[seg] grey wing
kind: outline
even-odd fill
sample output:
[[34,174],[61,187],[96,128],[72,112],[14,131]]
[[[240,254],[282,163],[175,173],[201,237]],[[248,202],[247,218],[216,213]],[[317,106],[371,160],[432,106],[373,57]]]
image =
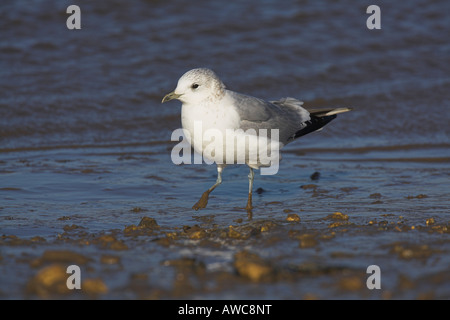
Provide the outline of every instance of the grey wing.
[[270,137],[270,129],[278,129],[279,141],[284,144],[292,140],[295,134],[306,126],[306,121],[310,120],[310,115],[308,111],[301,106],[302,102],[292,98],[284,98],[278,101],[269,102],[256,98],[232,92],[233,98],[239,115],[241,119],[240,124],[240,128],[244,130],[253,129],[257,131],[266,128]]

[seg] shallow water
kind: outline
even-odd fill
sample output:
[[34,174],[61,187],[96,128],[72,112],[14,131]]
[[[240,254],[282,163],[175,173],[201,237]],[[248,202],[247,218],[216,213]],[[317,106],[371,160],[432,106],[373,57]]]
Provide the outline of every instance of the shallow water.
[[[2,1],[0,13],[2,36],[0,43],[0,226],[0,294],[1,298],[46,297],[29,286],[31,279],[41,270],[32,263],[47,250],[69,250],[93,258],[86,266],[89,276],[101,278],[109,290],[98,297],[108,298],[340,298],[450,298],[448,230],[450,197],[449,98],[450,86],[449,3],[445,1],[410,1],[403,3],[380,2],[382,30],[367,30],[365,6],[349,1],[302,1],[247,3],[198,2],[195,6],[175,1],[136,1],[131,4],[119,1],[78,1],[82,14],[82,30],[67,30],[66,25],[68,1],[40,0],[31,5],[21,1]],[[318,133],[310,134],[285,147],[277,176],[255,176],[253,221],[243,209],[247,195],[247,168],[226,168],[222,185],[212,193],[207,209],[195,213],[191,207],[215,180],[215,167],[206,165],[174,165],[170,158],[172,131],[180,127],[180,103],[160,104],[162,97],[175,88],[177,79],[187,70],[204,65],[215,70],[229,89],[271,100],[286,96],[297,97],[312,107],[347,106],[355,110],[341,115]],[[250,283],[235,270],[236,253],[246,249],[269,261],[278,276]],[[365,267],[378,263],[390,284],[382,293],[345,285],[347,279],[366,282]],[[160,228],[149,235],[128,237],[124,227],[138,224],[143,216],[155,218]],[[219,233],[231,226],[265,231],[236,239]],[[115,250],[94,240],[108,233],[127,245],[127,250]],[[327,216],[337,211],[347,214],[352,225],[331,227]],[[205,270],[186,270],[169,262],[192,257]],[[198,226],[207,232],[205,237],[193,240],[183,226]],[[121,262],[110,267],[97,258],[108,253],[119,256]],[[302,249],[301,234],[312,234],[313,244]],[[188,289],[177,281],[177,271],[190,279]],[[288,213],[297,213],[301,221],[294,224],[285,220]],[[315,272],[304,272],[304,265],[328,267]],[[135,274],[143,275],[145,284],[135,288]],[[313,172],[320,172],[319,179],[311,180]],[[238,283],[240,290],[225,283]],[[264,229],[269,221],[277,226]],[[402,256],[408,249],[415,254]]]

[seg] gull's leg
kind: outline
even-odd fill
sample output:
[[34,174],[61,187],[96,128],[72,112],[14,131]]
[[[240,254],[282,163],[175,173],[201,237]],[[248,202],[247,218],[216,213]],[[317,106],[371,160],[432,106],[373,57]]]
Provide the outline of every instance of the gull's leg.
[[249,180],[249,187],[248,200],[247,205],[245,209],[248,211],[249,211],[253,208],[252,203],[252,192],[254,176],[254,172],[252,168],[250,168],[250,171],[248,176]]
[[216,183],[212,186],[206,191],[203,194],[199,200],[192,208],[195,210],[197,210],[201,208],[205,208],[208,202],[209,195],[218,185],[222,183],[222,179],[221,175],[223,170],[223,167],[218,165],[217,168],[218,175],[217,178]]

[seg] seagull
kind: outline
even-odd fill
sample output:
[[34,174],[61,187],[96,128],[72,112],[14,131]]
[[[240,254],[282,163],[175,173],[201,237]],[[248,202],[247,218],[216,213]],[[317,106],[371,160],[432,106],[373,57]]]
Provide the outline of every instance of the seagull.
[[[249,183],[248,201],[245,209],[250,213],[253,208],[252,203],[252,194],[254,175],[254,169],[261,169],[261,173],[279,160],[278,151],[287,144],[309,133],[319,130],[335,118],[337,114],[347,112],[352,109],[344,107],[320,109],[303,108],[303,102],[289,97],[274,101],[267,101],[254,97],[228,90],[213,70],[205,68],[196,68],[187,72],[179,79],[175,90],[163,97],[162,103],[175,99],[182,101],[181,118],[183,131],[187,139],[194,150],[217,165],[217,181],[206,191],[192,208],[196,210],[206,208],[210,194],[216,187],[222,183],[222,172],[227,165],[244,163],[251,169],[248,175]],[[271,163],[267,162],[268,156],[262,156],[259,149],[269,150]],[[206,132],[215,133],[215,139],[205,139]],[[239,157],[240,150],[244,154]],[[224,135],[218,138],[218,134]]]

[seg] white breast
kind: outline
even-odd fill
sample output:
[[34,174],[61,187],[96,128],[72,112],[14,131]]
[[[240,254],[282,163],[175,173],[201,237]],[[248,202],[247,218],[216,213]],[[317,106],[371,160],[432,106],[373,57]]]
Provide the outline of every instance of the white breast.
[[[225,163],[226,153],[224,149],[227,130],[236,130],[239,126],[239,118],[237,112],[226,103],[226,99],[222,99],[218,103],[200,104],[195,105],[183,104],[181,112],[182,124],[186,136],[189,142],[193,147],[195,151],[201,154],[205,157],[217,162],[223,159],[221,163]],[[211,152],[214,148],[215,152]]]
[[253,168],[270,166],[270,162],[278,161],[278,151],[280,147],[278,140],[274,141],[267,139],[267,135],[260,136],[260,132],[246,132],[239,130],[240,119],[236,111],[223,99],[221,103],[205,105],[193,105],[183,104],[182,109],[182,125],[187,139],[197,153],[201,154],[207,163],[228,164],[246,164]]

